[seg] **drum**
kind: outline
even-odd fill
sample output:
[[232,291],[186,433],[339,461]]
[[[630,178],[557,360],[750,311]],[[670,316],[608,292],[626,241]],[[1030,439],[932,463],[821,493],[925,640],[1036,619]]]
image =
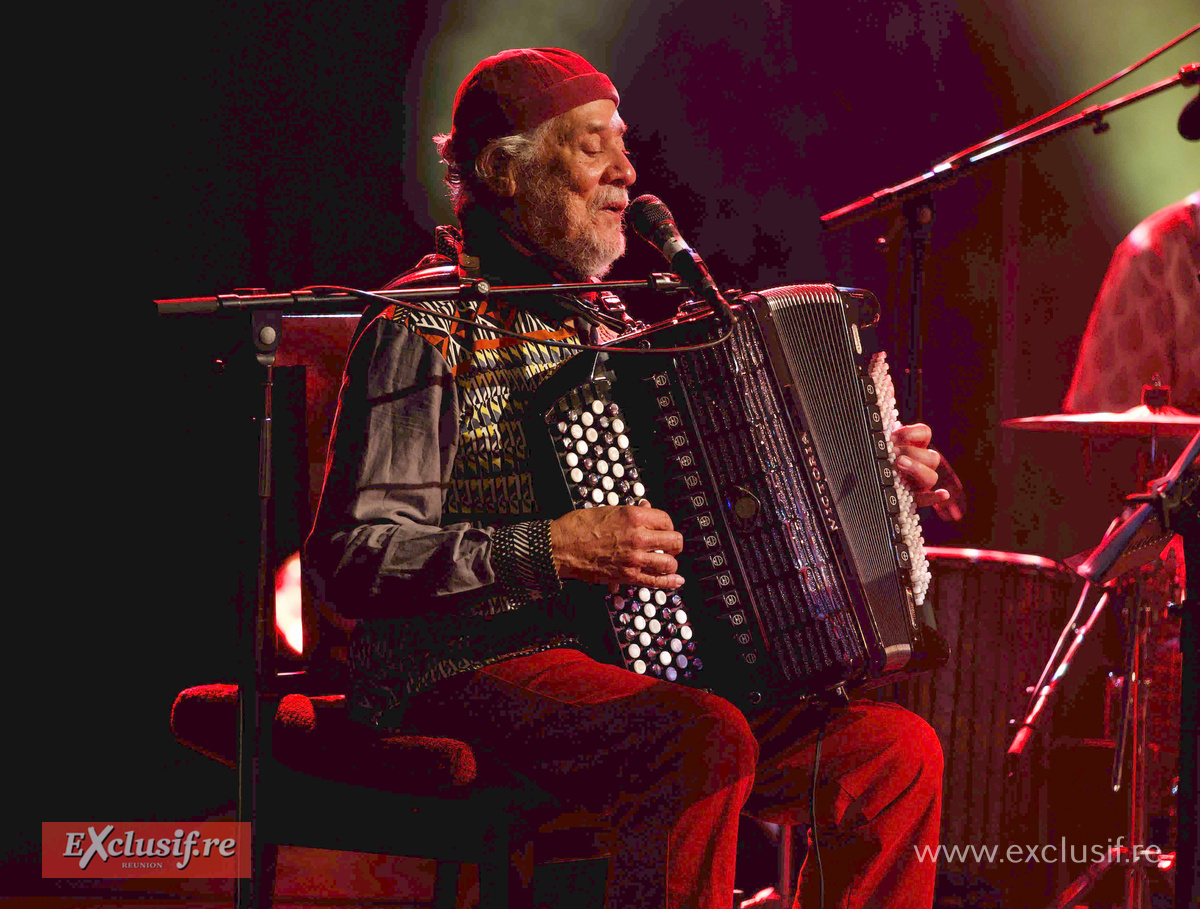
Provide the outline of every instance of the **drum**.
[[951,647],[951,656],[944,668],[880,689],[880,698],[892,700],[923,717],[936,731],[942,744],[945,763],[941,842],[948,845],[1035,843],[1039,812],[1038,778],[1024,770],[1009,780],[1006,755],[1011,739],[1027,708],[1029,687],[1035,685],[1076,602],[1082,584],[1070,570],[1044,557],[986,550],[930,547],[926,548],[933,579],[929,593],[939,630]]

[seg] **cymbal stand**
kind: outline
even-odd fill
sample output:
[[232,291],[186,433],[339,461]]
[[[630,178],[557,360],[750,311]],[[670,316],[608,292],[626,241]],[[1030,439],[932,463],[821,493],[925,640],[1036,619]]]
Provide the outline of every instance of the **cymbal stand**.
[[1181,624],[1180,649],[1182,660],[1179,736],[1179,784],[1176,806],[1178,825],[1176,856],[1175,904],[1177,908],[1195,906],[1200,900],[1200,834],[1197,816],[1200,812],[1200,683],[1200,493],[1193,482],[1190,493],[1184,495],[1174,515],[1174,526],[1183,538],[1186,581],[1185,599],[1179,606]]
[[[1150,683],[1143,671],[1143,663],[1153,609],[1140,595],[1140,586],[1136,586],[1125,598],[1125,612],[1127,623],[1125,678],[1123,686],[1123,704],[1111,776],[1113,791],[1119,792],[1123,782],[1123,771],[1127,746],[1130,754],[1128,788],[1128,842],[1135,847],[1145,847],[1148,824],[1146,802],[1147,794],[1148,754],[1146,731]],[[1134,860],[1125,871],[1125,909],[1143,909],[1147,885],[1146,863]]]

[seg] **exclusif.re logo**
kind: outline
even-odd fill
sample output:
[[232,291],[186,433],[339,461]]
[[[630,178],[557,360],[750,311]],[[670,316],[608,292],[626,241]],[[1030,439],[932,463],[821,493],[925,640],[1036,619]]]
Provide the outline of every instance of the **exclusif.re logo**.
[[150,821],[146,822],[46,822],[42,824],[42,878],[123,878],[146,877],[228,878],[249,876],[249,824],[228,821],[181,822]]

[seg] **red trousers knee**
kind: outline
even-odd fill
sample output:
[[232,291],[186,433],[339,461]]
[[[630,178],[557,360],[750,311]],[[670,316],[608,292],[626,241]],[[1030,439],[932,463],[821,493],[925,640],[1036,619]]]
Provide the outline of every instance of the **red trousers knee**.
[[453,678],[420,698],[410,713],[414,729],[458,737],[524,774],[556,797],[563,806],[607,815],[613,830],[608,906],[613,909],[728,909],[732,896],[739,810],[751,790],[758,746],[744,716],[724,699],[601,664],[574,650],[554,650],[509,660]]
[[[743,807],[765,820],[805,823],[815,743],[810,711],[779,709],[748,720],[724,699],[601,664],[574,650],[554,650],[509,660],[452,678],[418,698],[410,715],[415,730],[454,736],[528,776],[565,805],[607,815],[614,831],[608,909],[728,909],[734,885],[738,816]],[[827,907],[930,907],[934,865],[917,863],[911,846],[936,843],[940,803],[941,753],[931,729],[916,717],[894,706],[855,705],[834,716],[824,729],[818,773],[817,816]],[[817,879],[809,860],[802,871],[803,906],[816,908]]]
[[[932,905],[936,862],[919,860],[924,848],[938,843],[942,786],[942,751],[935,732],[923,719],[891,703],[854,702],[834,714],[822,731],[817,774],[815,833],[822,857],[819,876],[810,832],[808,853],[800,875],[797,906],[814,909],[819,905],[823,876],[825,909],[928,909]],[[792,730],[795,710],[778,709],[751,719],[760,748],[755,785],[744,809],[747,814],[777,823],[810,824],[809,801],[818,732],[797,737]]]

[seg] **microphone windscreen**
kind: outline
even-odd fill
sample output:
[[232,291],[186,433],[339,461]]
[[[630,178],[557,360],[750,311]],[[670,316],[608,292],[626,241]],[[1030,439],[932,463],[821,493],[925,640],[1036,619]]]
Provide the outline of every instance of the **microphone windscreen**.
[[652,194],[646,194],[638,197],[630,204],[627,215],[630,224],[634,231],[641,239],[653,243],[653,236],[657,228],[663,223],[669,221],[674,222],[672,214],[662,201]]
[[1200,91],[1185,107],[1178,118],[1178,130],[1182,137],[1191,141],[1200,140]]

